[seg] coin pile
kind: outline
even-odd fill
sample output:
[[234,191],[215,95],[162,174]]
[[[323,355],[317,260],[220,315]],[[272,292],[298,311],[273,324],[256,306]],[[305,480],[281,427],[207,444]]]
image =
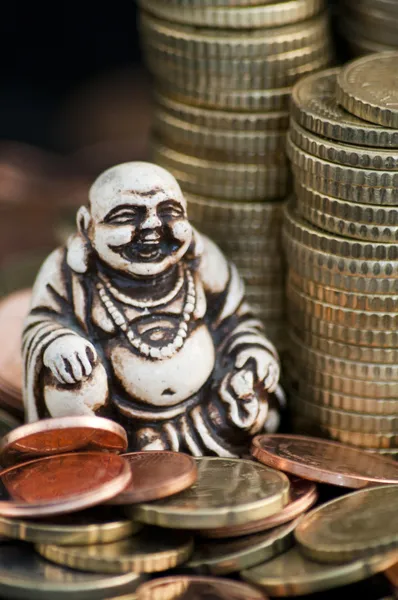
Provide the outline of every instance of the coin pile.
[[247,284],[247,297],[256,313],[264,320],[271,338],[278,346],[283,336],[283,265],[280,236],[283,201],[290,189],[290,178],[285,149],[289,99],[292,86],[301,75],[327,66],[332,58],[324,0],[286,0],[275,2],[264,0],[222,0],[141,0],[141,37],[146,61],[156,83],[152,149],[154,161],[171,171],[177,178],[187,198],[190,218],[198,229],[212,238],[238,267]]
[[310,432],[378,452],[398,454],[398,334],[398,123],[396,66],[398,53],[382,53],[360,58],[340,69],[325,71],[301,80],[293,90],[291,129],[288,138],[288,153],[292,162],[296,194],[286,210],[284,237],[289,269],[287,286],[290,353],[288,370],[292,395],[291,407],[297,431]]
[[[261,590],[281,596],[324,590],[361,580],[387,569],[394,575],[398,558],[398,523],[395,517],[395,504],[398,497],[398,463],[332,442],[299,436],[261,435],[253,440],[252,455],[255,460],[211,457],[193,458],[181,453],[157,451],[126,453],[126,434],[120,426],[105,418],[81,417],[49,419],[18,427],[1,439],[0,462],[5,467],[0,473],[0,593],[3,598],[70,598],[77,592],[86,599],[114,598],[155,599],[228,598],[266,600]],[[358,490],[321,505],[304,515],[318,500],[316,481]],[[181,575],[146,580],[173,568]],[[357,536],[365,517],[367,521],[366,531]],[[242,579],[254,583],[254,587],[236,579],[239,574]]]
[[353,56],[359,56],[371,53],[398,49],[398,3],[394,0],[345,0],[341,2],[341,12],[339,23],[342,33],[346,39]]

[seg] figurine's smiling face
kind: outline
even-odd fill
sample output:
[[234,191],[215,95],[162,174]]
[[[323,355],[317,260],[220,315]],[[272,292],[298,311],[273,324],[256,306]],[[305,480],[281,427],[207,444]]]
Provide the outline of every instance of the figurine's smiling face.
[[159,167],[145,163],[130,163],[113,168],[98,179],[90,192],[91,210],[91,221],[88,231],[89,238],[100,259],[109,266],[121,272],[135,276],[152,276],[161,273],[180,260],[187,250],[192,240],[192,229],[187,219],[186,204],[178,184],[171,175]]

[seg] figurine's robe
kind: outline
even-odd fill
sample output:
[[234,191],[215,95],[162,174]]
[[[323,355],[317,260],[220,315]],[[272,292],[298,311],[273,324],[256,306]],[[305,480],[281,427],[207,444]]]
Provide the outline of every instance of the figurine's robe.
[[[130,449],[169,449],[186,451],[194,455],[209,454],[233,456],[242,452],[251,436],[264,427],[268,409],[268,394],[260,389],[258,407],[236,400],[227,389],[220,397],[220,383],[225,374],[235,370],[236,355],[248,348],[277,355],[272,345],[265,337],[261,323],[253,316],[244,300],[244,286],[234,266],[228,263],[215,245],[204,237],[205,251],[191,268],[196,290],[196,304],[185,344],[174,356],[160,360],[144,357],[130,344],[108,316],[98,293],[98,270],[94,268],[85,274],[76,270],[68,248],[61,248],[52,253],[42,267],[34,286],[31,310],[25,324],[23,342],[24,364],[24,399],[26,418],[30,422],[46,417],[79,414],[97,414],[112,418],[123,424],[129,434]],[[70,334],[80,336],[93,343],[98,353],[99,363],[88,380],[75,385],[61,385],[56,383],[43,363],[43,356],[47,347],[56,339]],[[144,320],[155,320],[162,336],[162,321],[168,321],[167,326],[180,316],[183,309],[184,291],[163,306],[150,311],[124,306],[131,327],[144,329]],[[56,412],[51,408],[55,398],[58,403]]]

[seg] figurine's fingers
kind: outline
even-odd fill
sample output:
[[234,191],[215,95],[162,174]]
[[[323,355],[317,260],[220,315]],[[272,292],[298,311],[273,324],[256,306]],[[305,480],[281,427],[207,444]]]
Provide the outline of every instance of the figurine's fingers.
[[266,390],[272,393],[276,390],[278,384],[279,378],[279,368],[276,364],[271,364],[269,367],[268,375],[265,379],[264,382],[264,386]]
[[60,384],[64,384],[66,383],[61,375],[58,370],[55,364],[53,362],[50,367],[49,367],[52,373],[55,378]]
[[82,353],[78,353],[78,359],[81,365],[83,373],[83,375],[87,377],[91,375],[93,369],[92,365],[89,360],[86,352]]
[[82,366],[79,360],[77,352],[69,357],[69,363],[72,370],[74,380],[77,381],[81,381],[83,378],[83,371]]
[[88,359],[91,364],[94,364],[97,359],[97,353],[93,345],[91,344],[87,344],[85,350],[86,355]]
[[58,358],[56,362],[57,369],[63,380],[65,384],[74,384],[75,382],[70,372],[68,372],[69,370],[69,364],[67,360],[60,358]]

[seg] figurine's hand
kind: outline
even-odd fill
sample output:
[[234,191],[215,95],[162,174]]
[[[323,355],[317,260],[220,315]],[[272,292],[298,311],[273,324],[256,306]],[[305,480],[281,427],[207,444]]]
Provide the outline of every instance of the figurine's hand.
[[265,349],[258,347],[252,347],[240,351],[237,355],[235,362],[236,368],[241,369],[251,360],[254,360],[256,364],[256,370],[257,382],[263,382],[265,390],[271,393],[275,392],[277,387],[280,375],[280,367],[278,362],[272,354]]
[[244,369],[231,373],[227,373],[222,380],[219,390],[220,399],[228,406],[228,415],[230,420],[237,426],[242,429],[247,429],[251,428],[258,418],[259,410],[259,400],[254,390],[254,376],[250,369]]
[[75,384],[82,381],[91,375],[97,356],[96,350],[92,344],[83,338],[75,335],[66,335],[55,340],[48,346],[44,353],[43,360],[44,365],[48,367],[57,381],[61,384]]

